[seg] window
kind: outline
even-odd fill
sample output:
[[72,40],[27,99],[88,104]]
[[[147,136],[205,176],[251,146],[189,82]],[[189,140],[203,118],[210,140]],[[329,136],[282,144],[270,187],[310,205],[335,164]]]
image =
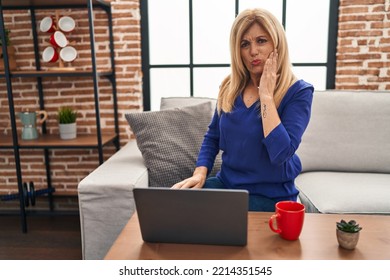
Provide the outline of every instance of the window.
[[337,33],[338,0],[237,0],[141,0],[142,63],[144,77],[143,84],[144,110],[158,110],[161,97],[174,96],[192,96],[217,97],[219,86],[224,77],[228,75],[230,71],[229,35],[231,26],[236,15],[241,11],[247,8],[260,7],[267,9],[275,15],[285,28],[289,45],[290,56],[293,64],[295,75],[313,84],[317,90],[334,88],[335,72],[335,60]]

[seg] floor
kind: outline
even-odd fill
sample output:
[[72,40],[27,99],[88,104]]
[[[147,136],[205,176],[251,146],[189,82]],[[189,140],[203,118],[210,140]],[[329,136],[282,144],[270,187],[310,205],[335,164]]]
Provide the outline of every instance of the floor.
[[0,260],[82,260],[80,225],[79,215],[75,213],[71,213],[51,215],[43,215],[45,214],[27,216],[27,233],[22,233],[20,217],[17,215],[2,215],[0,212]]

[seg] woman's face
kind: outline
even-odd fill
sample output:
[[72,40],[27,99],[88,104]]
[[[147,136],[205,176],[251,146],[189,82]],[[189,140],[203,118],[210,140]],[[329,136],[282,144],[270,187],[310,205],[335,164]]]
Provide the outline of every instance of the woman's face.
[[274,52],[274,46],[271,39],[268,34],[258,23],[255,23],[244,33],[240,43],[240,47],[241,57],[245,66],[249,72],[251,76],[261,76],[265,62],[268,57],[273,50]]

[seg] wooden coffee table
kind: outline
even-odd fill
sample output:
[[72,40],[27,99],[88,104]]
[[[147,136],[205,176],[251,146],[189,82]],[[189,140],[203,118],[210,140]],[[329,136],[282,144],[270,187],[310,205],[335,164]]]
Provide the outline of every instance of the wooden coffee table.
[[[118,237],[104,259],[114,259],[119,260],[132,259],[147,260],[151,259],[180,260],[221,260],[225,259],[238,260],[263,259],[270,260],[295,259],[329,260],[348,259],[371,260],[390,259],[390,216],[382,215],[356,215],[322,214],[306,213],[304,226],[299,240],[293,241],[284,240],[270,230],[268,224],[268,220],[272,213],[258,212],[248,212],[248,242],[246,246],[224,246],[183,244],[149,243],[143,241],[140,230],[137,216],[135,213]],[[354,219],[364,228],[360,233],[360,240],[355,250],[348,250],[339,248],[336,237],[336,221]]]

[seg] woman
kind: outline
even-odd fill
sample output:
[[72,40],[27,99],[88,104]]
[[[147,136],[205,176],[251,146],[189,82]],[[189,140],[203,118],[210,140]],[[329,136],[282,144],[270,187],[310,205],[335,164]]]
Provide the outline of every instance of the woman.
[[[217,109],[210,124],[201,147],[193,176],[175,184],[172,188],[211,188],[246,189],[249,193],[249,211],[274,211],[275,202],[286,200],[296,200],[298,193],[294,181],[302,169],[296,151],[309,121],[314,87],[302,80],[297,80],[292,71],[284,29],[272,14],[262,8],[242,11],[234,21],[230,36],[231,62],[231,74],[222,82],[217,103]],[[206,179],[213,166],[214,160],[220,149],[223,153],[221,169],[216,176]]]

